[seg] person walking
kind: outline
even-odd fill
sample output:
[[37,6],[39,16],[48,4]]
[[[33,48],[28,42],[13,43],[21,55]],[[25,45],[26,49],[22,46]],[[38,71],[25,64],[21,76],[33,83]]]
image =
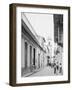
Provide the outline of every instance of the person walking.
[[59,72],[61,75],[62,73],[62,64],[60,62],[59,69],[60,67]]

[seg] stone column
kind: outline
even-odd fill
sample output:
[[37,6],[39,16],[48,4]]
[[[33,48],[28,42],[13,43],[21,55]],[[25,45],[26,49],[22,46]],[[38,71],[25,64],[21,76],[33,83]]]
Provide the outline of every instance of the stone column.
[[27,53],[28,51],[27,58],[27,67],[30,67],[30,44],[28,42],[28,49]]
[[24,68],[25,66],[25,44],[23,35],[22,34],[21,43],[21,67]]

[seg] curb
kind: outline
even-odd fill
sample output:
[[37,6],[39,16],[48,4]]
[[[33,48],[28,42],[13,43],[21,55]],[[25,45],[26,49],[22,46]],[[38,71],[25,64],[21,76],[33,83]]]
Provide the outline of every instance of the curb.
[[38,69],[40,70],[36,70],[32,72],[25,75],[23,76],[26,77],[27,77],[35,73],[40,71],[42,68]]

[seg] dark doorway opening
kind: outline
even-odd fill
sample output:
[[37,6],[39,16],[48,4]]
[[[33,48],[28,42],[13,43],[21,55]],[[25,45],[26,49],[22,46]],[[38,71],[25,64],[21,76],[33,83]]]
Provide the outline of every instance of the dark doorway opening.
[[32,63],[32,46],[30,46],[30,67]]
[[27,52],[28,46],[27,42],[25,42],[25,68],[27,68]]
[[33,61],[33,65],[35,65],[35,52],[36,52],[34,47],[33,51],[34,55],[32,56],[34,56]]

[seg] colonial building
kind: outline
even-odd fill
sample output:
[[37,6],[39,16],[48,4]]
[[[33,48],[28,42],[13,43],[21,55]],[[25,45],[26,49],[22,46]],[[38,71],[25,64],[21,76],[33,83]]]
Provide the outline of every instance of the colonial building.
[[[41,67],[45,67],[47,65],[47,54],[46,54],[47,52],[46,52],[46,45],[45,45],[46,41],[45,41],[45,38],[43,36],[38,35],[38,41],[39,41],[40,45],[43,49],[45,52],[43,52],[41,53]],[[46,52],[46,53],[45,52]]]
[[54,14],[54,41],[61,45],[62,47],[63,45],[63,15],[60,15]]
[[35,32],[33,29],[33,28],[24,14],[25,13],[22,13],[21,18],[21,31],[22,29],[21,33],[22,31],[21,36],[21,56],[22,54],[21,59],[21,75],[23,76],[28,73],[33,72],[33,71],[38,69],[44,66],[44,62],[45,58],[43,57],[45,57],[45,53],[46,53],[42,46],[40,45],[37,34]]

